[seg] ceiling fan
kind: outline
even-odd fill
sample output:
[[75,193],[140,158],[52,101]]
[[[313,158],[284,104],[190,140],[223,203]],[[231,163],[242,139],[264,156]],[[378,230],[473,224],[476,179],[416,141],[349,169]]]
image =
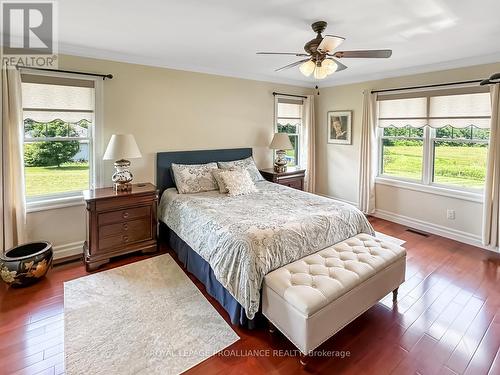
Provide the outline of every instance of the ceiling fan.
[[378,50],[337,51],[333,51],[346,39],[342,37],[331,35],[321,36],[327,26],[327,22],[323,21],[316,21],[311,26],[313,31],[317,33],[316,37],[305,44],[304,47],[305,53],[269,52],[256,52],[260,55],[288,55],[307,58],[279,68],[275,70],[277,72],[300,65],[299,69],[303,75],[307,77],[314,73],[315,79],[323,79],[332,73],[346,69],[348,67],[335,58],[389,58],[392,54],[392,50],[388,49]]

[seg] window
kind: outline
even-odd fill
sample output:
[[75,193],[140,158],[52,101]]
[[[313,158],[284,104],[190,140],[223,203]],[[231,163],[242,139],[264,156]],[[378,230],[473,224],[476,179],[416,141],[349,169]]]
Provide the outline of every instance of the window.
[[483,188],[485,179],[491,110],[489,92],[481,87],[471,87],[445,90],[379,96],[378,101],[379,167],[379,176],[406,180],[423,184],[446,187],[456,189],[478,191]]
[[300,164],[301,131],[303,119],[303,103],[301,99],[297,99],[279,96],[275,96],[275,110],[276,116],[275,127],[276,125],[275,131],[281,133],[288,133],[293,149],[285,151],[289,166],[296,166]]
[[383,157],[381,173],[385,175],[405,178],[413,180],[421,180],[422,176],[423,158],[423,146],[424,140],[423,135],[424,131],[423,128],[414,128],[406,127],[404,128],[387,128],[383,129],[382,146],[382,157]]
[[24,151],[25,183],[27,202],[43,201],[61,197],[81,196],[82,190],[89,189],[95,179],[95,172],[92,164],[93,158],[95,123],[95,80],[77,79],[58,76],[50,76],[22,73],[22,90],[24,133]]

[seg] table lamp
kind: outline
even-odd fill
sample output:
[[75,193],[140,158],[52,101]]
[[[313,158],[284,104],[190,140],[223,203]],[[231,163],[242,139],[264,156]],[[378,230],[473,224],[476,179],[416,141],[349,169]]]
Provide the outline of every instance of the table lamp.
[[269,147],[272,149],[276,150],[276,156],[274,164],[274,170],[279,173],[286,172],[287,165],[286,154],[286,150],[292,150],[293,148],[289,138],[288,134],[284,133],[275,133],[272,141]]
[[133,135],[131,134],[113,134],[109,142],[106,151],[103,157],[103,160],[115,160],[114,166],[115,168],[115,172],[112,177],[113,185],[115,191],[131,191],[133,176],[129,169],[131,162],[127,159],[137,158],[141,158],[142,156]]

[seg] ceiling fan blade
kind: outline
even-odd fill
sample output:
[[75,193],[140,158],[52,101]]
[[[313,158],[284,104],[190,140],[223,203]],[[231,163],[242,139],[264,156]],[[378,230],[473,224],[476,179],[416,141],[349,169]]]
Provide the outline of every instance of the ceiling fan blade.
[[337,72],[347,69],[347,66],[343,64],[339,61],[336,59],[331,58],[337,65],[337,69],[334,71]]
[[339,58],[389,58],[392,54],[392,50],[388,49],[382,50],[369,50],[347,51],[339,51],[335,52],[332,56]]
[[288,55],[301,57],[302,56],[309,56],[308,54],[304,53],[294,53],[276,52],[258,52],[255,54],[262,55]]
[[303,63],[310,60],[309,57],[308,59],[304,59],[287,65],[274,70],[277,72],[294,67]]
[[321,52],[326,53],[331,52],[339,46],[345,39],[345,38],[337,36],[331,35],[326,35],[322,40],[318,47],[316,48]]

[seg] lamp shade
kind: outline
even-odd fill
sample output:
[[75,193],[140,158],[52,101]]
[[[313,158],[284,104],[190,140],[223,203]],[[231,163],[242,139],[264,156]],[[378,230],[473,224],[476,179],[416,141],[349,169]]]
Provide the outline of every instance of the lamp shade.
[[289,150],[293,149],[293,147],[290,141],[288,134],[284,133],[275,133],[272,141],[269,147],[272,149],[279,150]]
[[113,134],[109,142],[105,153],[102,160],[117,160],[122,159],[141,158],[142,156],[135,140],[134,136],[131,134]]

